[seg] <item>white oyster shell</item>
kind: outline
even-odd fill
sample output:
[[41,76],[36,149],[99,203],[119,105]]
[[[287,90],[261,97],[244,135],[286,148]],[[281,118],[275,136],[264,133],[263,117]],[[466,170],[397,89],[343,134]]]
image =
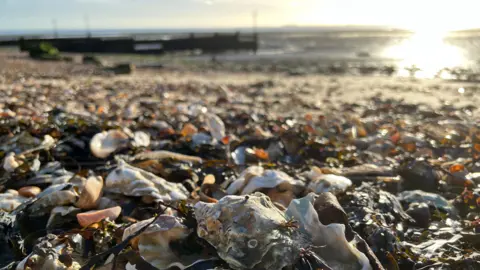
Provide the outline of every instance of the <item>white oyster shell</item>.
[[208,127],[212,136],[213,137],[219,141],[221,141],[225,136],[225,126],[223,122],[220,117],[219,118],[216,114],[210,113],[205,114]]
[[[179,219],[173,216],[167,215],[162,215],[157,218],[158,219],[137,237],[139,253],[147,262],[160,269],[167,269],[173,266],[176,266],[183,269],[201,258],[200,255],[195,255],[183,256],[179,253],[178,257],[170,248],[170,242],[178,240],[185,239],[191,231],[191,230],[181,223]],[[135,233],[149,223],[153,221],[154,218],[141,221],[132,225],[125,230],[123,236],[123,241],[131,235]]]
[[239,194],[244,195],[254,193],[254,192],[264,188],[273,188],[279,185],[284,183],[288,183],[292,185],[296,185],[298,183],[294,179],[285,173],[281,171],[275,170],[266,170],[262,167],[258,166],[251,166],[242,172],[239,177],[235,180],[230,185],[227,189],[227,194]]
[[120,130],[109,130],[108,132],[104,131],[93,136],[90,142],[90,149],[92,153],[95,157],[102,158],[106,158],[112,153],[121,148],[125,146],[129,139],[128,135],[124,132]]
[[226,196],[214,204],[199,202],[193,207],[198,224],[197,231],[198,235],[206,240],[216,248],[218,255],[234,269],[261,269],[274,270],[293,264],[299,253],[300,247],[305,246],[306,241],[293,240],[297,232],[287,233],[281,225],[287,222],[284,213],[276,208],[266,195],[258,193],[247,196]]
[[294,199],[290,204],[286,212],[287,216],[299,221],[301,231],[307,234],[313,245],[313,251],[323,258],[332,269],[360,269],[365,270],[372,269],[367,257],[346,240],[345,235],[345,225],[336,223],[324,225],[319,221],[318,215],[313,206],[316,194],[310,192],[306,197],[299,199]]
[[187,199],[188,190],[181,184],[171,183],[160,177],[136,167],[131,166],[122,160],[120,160],[117,168],[110,172],[105,181],[105,189],[110,192],[123,194],[129,196],[144,196],[149,195],[157,199],[166,201]]

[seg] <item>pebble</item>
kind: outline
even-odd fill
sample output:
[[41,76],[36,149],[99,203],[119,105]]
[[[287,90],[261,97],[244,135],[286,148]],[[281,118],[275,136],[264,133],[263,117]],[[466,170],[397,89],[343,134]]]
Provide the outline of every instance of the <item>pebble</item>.
[[21,196],[29,198],[34,197],[36,197],[41,191],[42,190],[38,187],[34,186],[25,186],[27,187],[23,187],[18,190],[18,194]]
[[115,220],[120,214],[122,210],[120,206],[115,206],[117,207],[114,207],[102,210],[96,210],[77,214],[77,218],[78,222],[82,227],[86,227],[91,224],[102,221],[103,220],[107,218],[111,221]]

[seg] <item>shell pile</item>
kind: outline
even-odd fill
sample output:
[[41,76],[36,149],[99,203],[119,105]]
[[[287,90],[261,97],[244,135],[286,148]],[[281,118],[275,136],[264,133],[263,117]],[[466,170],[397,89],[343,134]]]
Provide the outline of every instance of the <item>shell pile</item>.
[[[161,78],[163,71],[146,76],[88,77],[51,77],[49,65],[60,65],[73,74],[84,66],[76,64],[41,62],[36,72],[15,68],[5,70],[4,66],[25,59],[20,57],[2,61],[0,56],[0,75],[0,269],[189,269],[255,270],[380,269],[480,269],[480,129],[475,114],[477,101],[472,94],[470,107],[453,100],[440,106],[410,103],[394,97],[412,89],[415,82],[402,81],[398,85],[388,80],[378,88],[391,87],[390,98],[378,94],[349,100],[355,91],[367,95],[363,86],[357,89],[348,78],[277,78],[262,81],[204,77],[189,81],[191,74],[178,72]],[[453,84],[443,87],[421,87],[421,93],[445,92],[444,98],[457,95],[458,91],[447,91]],[[465,87],[464,92],[474,93],[475,89]]]

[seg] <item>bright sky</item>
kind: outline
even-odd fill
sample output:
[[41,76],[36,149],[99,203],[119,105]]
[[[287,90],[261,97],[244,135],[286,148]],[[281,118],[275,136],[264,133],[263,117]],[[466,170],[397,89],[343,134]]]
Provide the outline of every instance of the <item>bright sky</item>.
[[56,19],[59,29],[69,29],[84,28],[84,17],[87,13],[92,28],[190,28],[213,27],[235,27],[250,26],[252,22],[252,11],[258,10],[258,22],[260,26],[309,25],[385,25],[416,30],[428,30],[440,32],[449,30],[467,28],[480,28],[480,21],[476,19],[480,4],[480,0],[304,0],[0,0],[0,30],[37,29],[52,29],[52,20]]

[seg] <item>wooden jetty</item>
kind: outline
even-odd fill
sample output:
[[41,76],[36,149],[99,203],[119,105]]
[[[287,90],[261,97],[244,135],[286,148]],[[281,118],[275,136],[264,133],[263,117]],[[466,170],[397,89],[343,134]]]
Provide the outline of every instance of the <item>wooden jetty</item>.
[[199,50],[203,53],[218,53],[228,51],[251,51],[256,52],[258,49],[258,36],[256,33],[249,35],[242,35],[238,32],[233,34],[223,34],[215,33],[212,35],[200,35],[190,34],[184,37],[180,37],[169,39],[140,40],[132,37],[93,37],[67,38],[19,38],[15,40],[10,40],[0,41],[0,46],[17,46],[23,51],[28,51],[28,49],[43,42],[49,43],[62,52],[81,53],[110,53],[133,54],[158,54],[170,52],[187,51],[192,51]]

